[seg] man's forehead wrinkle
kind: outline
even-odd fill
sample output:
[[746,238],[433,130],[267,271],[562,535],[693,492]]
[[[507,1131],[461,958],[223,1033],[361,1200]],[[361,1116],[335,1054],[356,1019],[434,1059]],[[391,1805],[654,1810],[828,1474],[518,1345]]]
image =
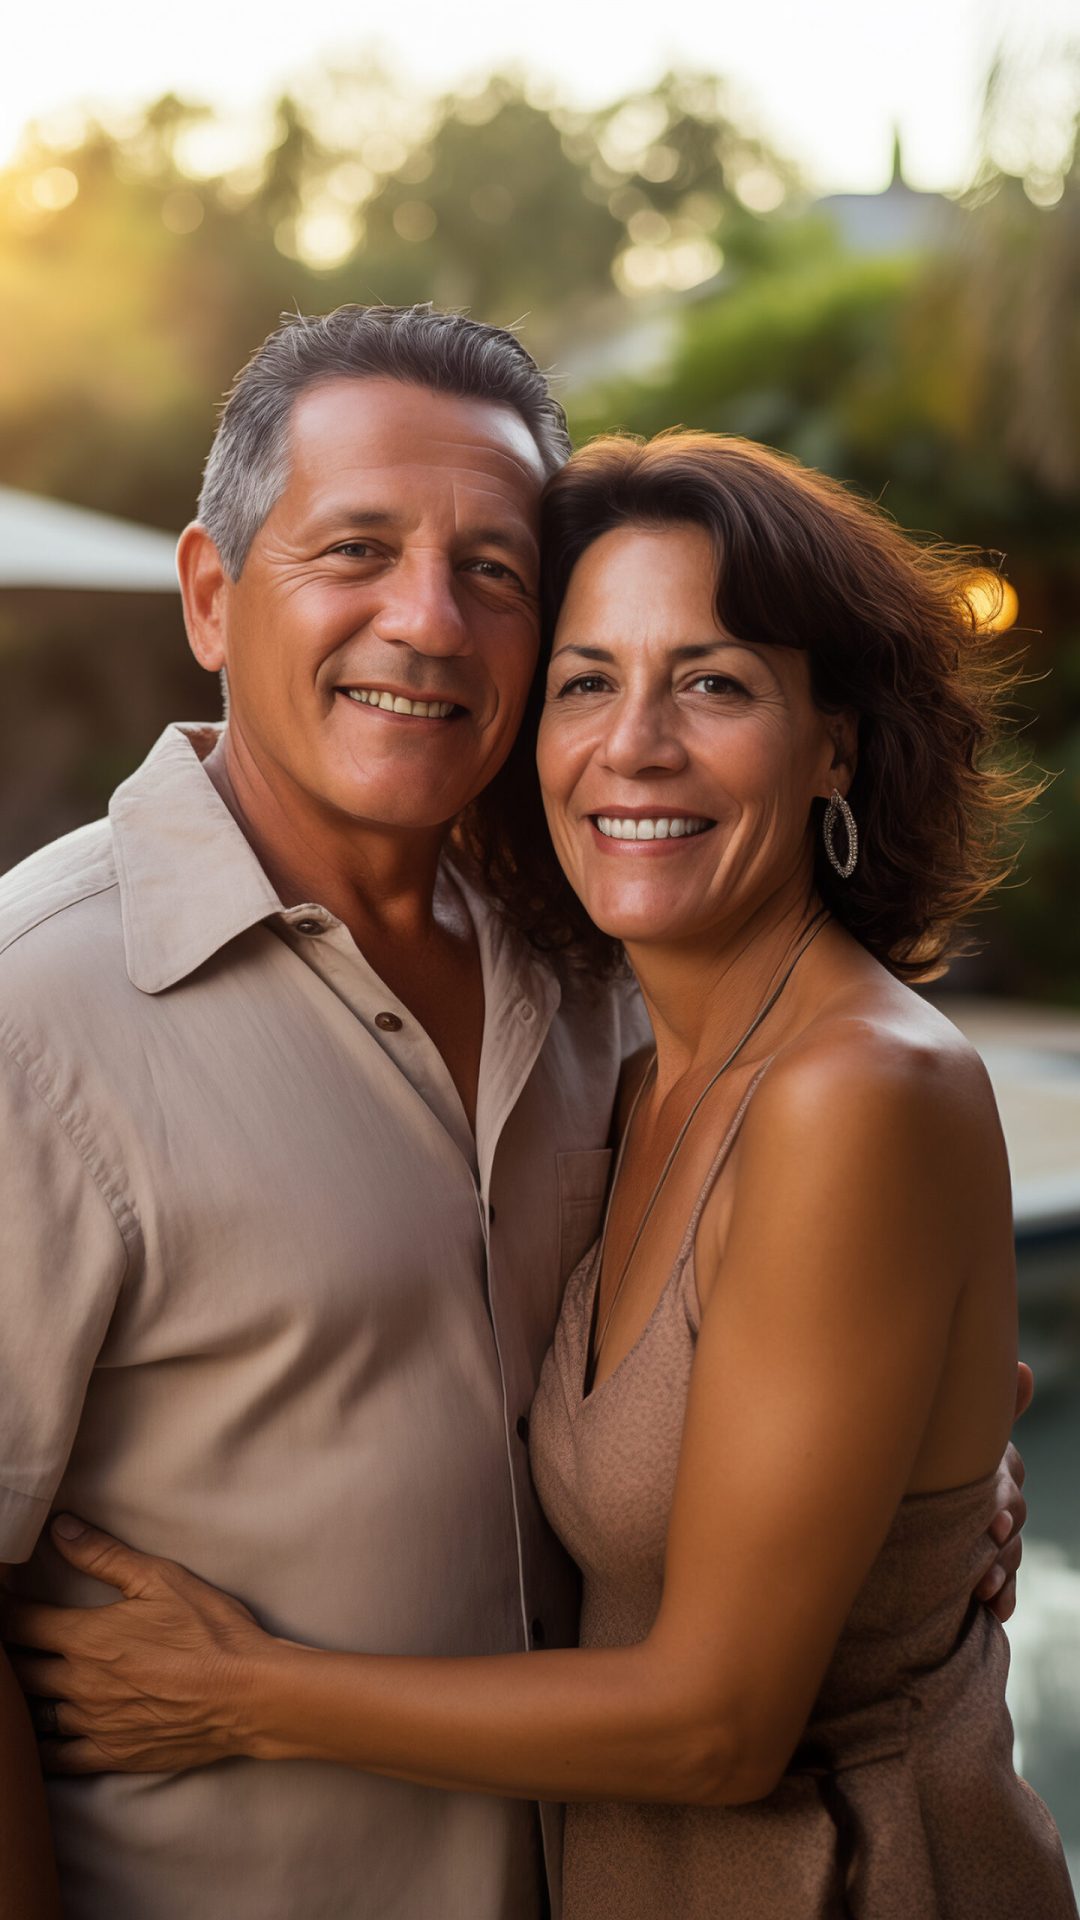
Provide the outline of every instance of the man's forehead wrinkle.
[[[460,455],[462,451],[476,453],[512,469],[518,474],[533,479],[534,465],[531,459],[524,458],[521,453],[500,445],[483,435],[444,439],[433,437],[428,444],[432,451],[444,450],[453,459]],[[530,449],[536,452],[538,463],[540,454],[529,436]],[[537,484],[542,484],[538,477]]]

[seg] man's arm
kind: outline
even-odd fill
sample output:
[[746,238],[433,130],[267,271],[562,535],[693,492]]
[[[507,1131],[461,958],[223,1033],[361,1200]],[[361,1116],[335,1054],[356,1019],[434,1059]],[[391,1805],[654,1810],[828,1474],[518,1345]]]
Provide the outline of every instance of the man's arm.
[[[4,1651],[0,1648],[0,1860],[3,1864],[0,1906],[6,1920],[59,1920],[61,1909],[37,1747],[25,1704]],[[0,1567],[0,1583],[7,1570]]]
[[[90,1118],[79,1110],[56,1069],[49,1070],[14,1035],[5,1010],[0,1060],[0,1585],[5,1566],[26,1561],[33,1551],[68,1460],[89,1379],[126,1271],[128,1251],[118,1223],[102,1189]],[[37,1749],[25,1705],[6,1655],[0,1650],[0,1915],[5,1920],[52,1920],[61,1913]]]

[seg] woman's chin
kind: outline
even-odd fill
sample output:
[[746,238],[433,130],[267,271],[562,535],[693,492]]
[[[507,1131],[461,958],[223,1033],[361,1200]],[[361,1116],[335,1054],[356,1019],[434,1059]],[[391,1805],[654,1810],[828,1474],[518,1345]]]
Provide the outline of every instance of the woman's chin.
[[598,899],[593,903],[586,899],[585,904],[590,917],[599,929],[613,939],[627,946],[678,943],[700,931],[700,914],[672,908],[671,904],[655,900],[615,901]]

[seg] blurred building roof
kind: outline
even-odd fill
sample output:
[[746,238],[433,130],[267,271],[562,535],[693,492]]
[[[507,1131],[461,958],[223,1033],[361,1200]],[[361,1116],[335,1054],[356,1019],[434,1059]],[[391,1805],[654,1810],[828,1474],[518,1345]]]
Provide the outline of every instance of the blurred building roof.
[[894,140],[893,169],[889,186],[884,191],[872,193],[839,193],[818,200],[815,207],[836,222],[846,246],[854,253],[890,255],[919,251],[935,251],[951,243],[958,210],[955,202],[941,194],[913,189],[905,180],[899,135]]
[[177,592],[174,535],[92,511],[0,486],[0,588],[42,588]]

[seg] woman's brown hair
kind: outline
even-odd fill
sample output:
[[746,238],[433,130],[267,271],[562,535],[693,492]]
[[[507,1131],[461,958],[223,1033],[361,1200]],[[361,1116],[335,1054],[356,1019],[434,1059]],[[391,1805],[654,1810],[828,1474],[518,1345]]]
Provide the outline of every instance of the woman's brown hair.
[[894,974],[911,982],[934,978],[962,947],[961,923],[1013,866],[1017,818],[1039,787],[1004,757],[1004,703],[1016,680],[969,598],[975,561],[971,552],[914,542],[880,510],[794,460],[742,439],[676,430],[647,441],[612,435],[587,444],[548,484],[542,506],[544,647],[522,731],[503,772],[463,819],[458,840],[506,912],[536,947],[610,972],[620,949],[592,926],[556,863],[541,808],[534,756],[551,636],[574,567],[590,543],[617,526],[691,524],[707,529],[717,554],[716,610],[725,631],[748,642],[801,648],[808,654],[813,696],[823,711],[853,710],[859,718],[858,764],[848,795],[859,829],[859,859],[853,878],[844,882],[829,865],[815,819],[815,883],[833,914]]

